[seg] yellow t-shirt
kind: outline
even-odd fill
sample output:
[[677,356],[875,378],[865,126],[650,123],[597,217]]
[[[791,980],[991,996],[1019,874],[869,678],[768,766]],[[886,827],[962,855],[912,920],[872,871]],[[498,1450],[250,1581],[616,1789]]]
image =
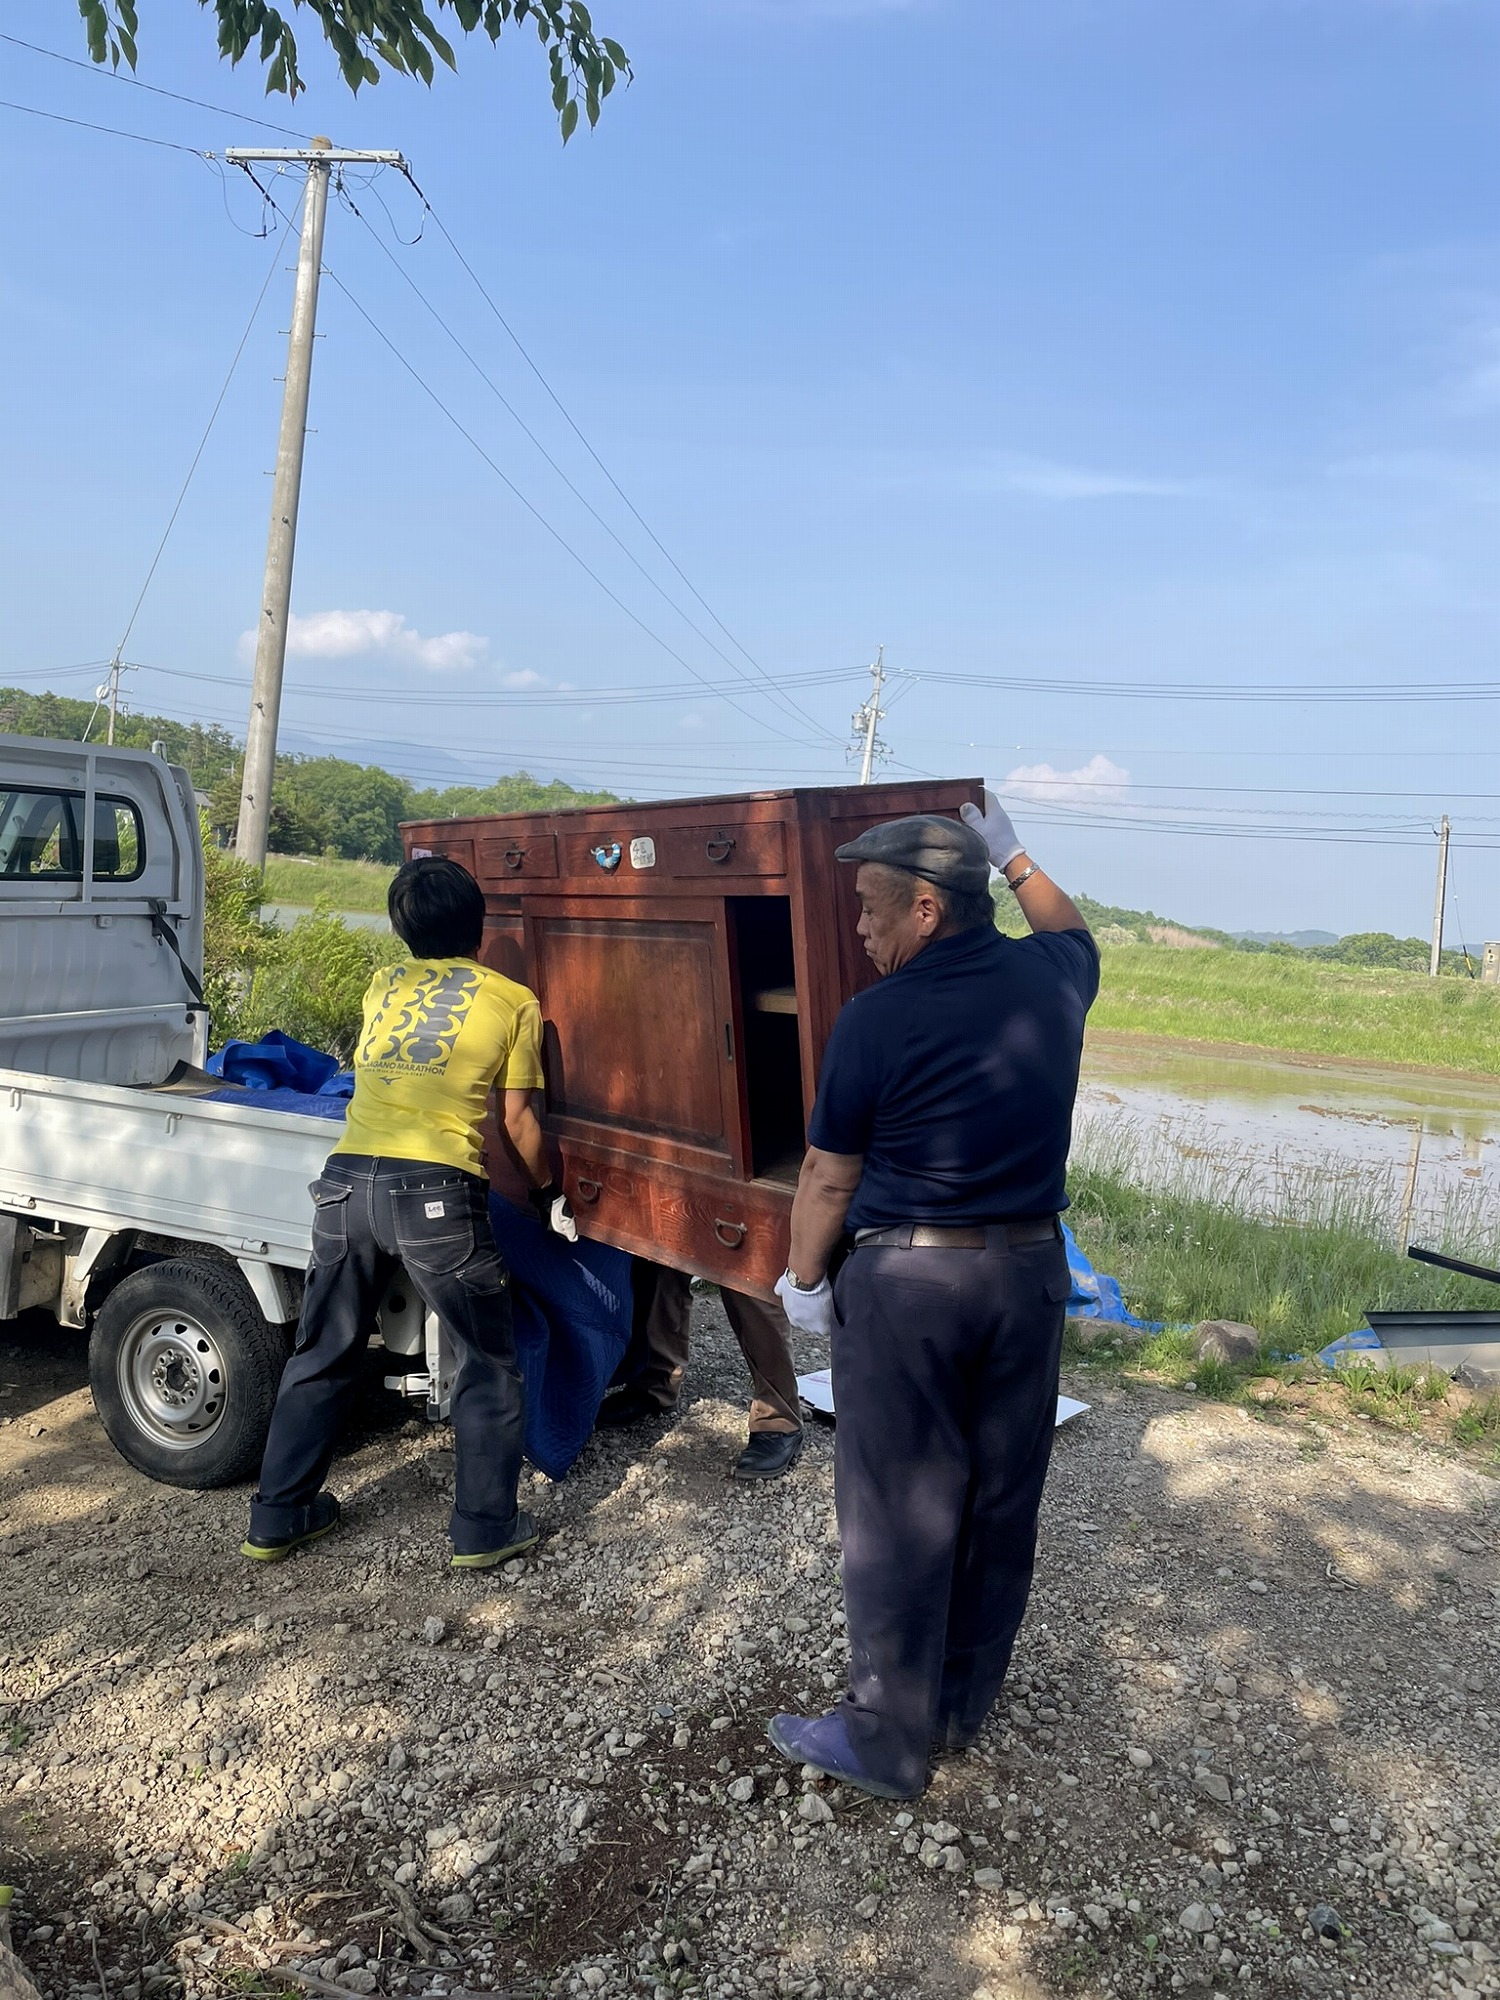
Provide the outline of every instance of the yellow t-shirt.
[[363,1028],[354,1061],[355,1085],[344,1134],[334,1152],[434,1162],[477,1174],[481,1171],[481,1127],[492,1088],[529,1089],[542,1087],[540,1010],[531,990],[469,958],[402,962],[376,973],[363,1001]]

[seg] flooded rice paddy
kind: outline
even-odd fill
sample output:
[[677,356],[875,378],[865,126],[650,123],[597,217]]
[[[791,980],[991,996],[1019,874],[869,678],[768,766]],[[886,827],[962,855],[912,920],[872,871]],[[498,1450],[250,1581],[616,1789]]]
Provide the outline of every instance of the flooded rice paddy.
[[1209,1049],[1178,1041],[1104,1032],[1089,1035],[1079,1099],[1074,1156],[1231,1205],[1242,1212],[1317,1220],[1339,1217],[1364,1222],[1396,1238],[1490,1252],[1500,1231],[1500,1080],[1238,1050]]

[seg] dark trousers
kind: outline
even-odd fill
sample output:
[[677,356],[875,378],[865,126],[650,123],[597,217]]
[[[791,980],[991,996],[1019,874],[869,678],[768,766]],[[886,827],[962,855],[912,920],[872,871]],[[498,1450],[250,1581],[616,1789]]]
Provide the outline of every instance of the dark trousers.
[[872,1775],[912,1792],[924,1786],[932,1744],[972,1739],[999,1693],[1029,1595],[1040,1501],[1052,1445],[1065,1303],[1070,1287],[1064,1246],[1058,1240],[1005,1249],[855,1249],[836,1280],[832,1362],[837,1419],[836,1494],[850,1650],[849,1686],[843,1710],[855,1752]]
[[[637,1257],[633,1269],[634,1317],[631,1353],[627,1357],[627,1379],[652,1397],[663,1410],[673,1410],[678,1400],[690,1352],[692,1285],[688,1274]],[[723,1286],[720,1297],[753,1380],[749,1432],[790,1432],[801,1428],[800,1404],[787,1321],[780,1307]]]
[[335,1153],[314,1188],[313,1251],[294,1353],[282,1377],[251,1513],[252,1537],[293,1534],[305,1525],[305,1511],[321,1487],[349,1409],[378,1306],[399,1264],[428,1308],[438,1315],[458,1361],[450,1405],[456,1456],[456,1491],[450,1531],[456,1553],[475,1554],[503,1547],[515,1522],[523,1435],[523,1389],[513,1339],[508,1275],[490,1228],[486,1182],[448,1166]]

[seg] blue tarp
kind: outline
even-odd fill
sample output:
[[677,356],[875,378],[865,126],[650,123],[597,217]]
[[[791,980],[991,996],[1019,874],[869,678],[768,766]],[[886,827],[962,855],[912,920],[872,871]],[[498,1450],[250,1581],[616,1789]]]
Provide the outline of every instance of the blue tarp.
[[206,1070],[230,1083],[260,1092],[289,1092],[346,1101],[353,1094],[354,1074],[340,1070],[337,1059],[285,1035],[281,1030],[273,1030],[256,1043],[232,1041],[206,1061]]
[[628,1344],[631,1328],[631,1258],[627,1253],[585,1238],[572,1245],[546,1228],[533,1214],[492,1194],[489,1212],[497,1243],[512,1275],[512,1307],[518,1358],[526,1388],[525,1451],[530,1462],[553,1479],[563,1478],[587,1443],[602,1399]]
[[1164,1323],[1144,1321],[1130,1312],[1124,1303],[1121,1288],[1117,1280],[1096,1272],[1065,1223],[1063,1233],[1073,1287],[1067,1306],[1068,1316],[1098,1319],[1150,1331],[1159,1331]]

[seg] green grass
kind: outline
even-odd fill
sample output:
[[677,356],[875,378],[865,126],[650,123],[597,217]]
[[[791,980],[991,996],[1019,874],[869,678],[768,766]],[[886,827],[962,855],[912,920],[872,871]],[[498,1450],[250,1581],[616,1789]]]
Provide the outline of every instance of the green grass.
[[[1254,1325],[1267,1352],[1314,1354],[1332,1339],[1363,1326],[1366,1309],[1410,1307],[1495,1309],[1495,1286],[1410,1262],[1388,1238],[1378,1191],[1311,1177],[1281,1182],[1276,1206],[1249,1214],[1230,1183],[1218,1200],[1205,1194],[1201,1164],[1183,1163],[1174,1172],[1127,1138],[1093,1142],[1086,1136],[1070,1170],[1071,1226],[1095,1267],[1119,1278],[1129,1308],[1145,1319],[1169,1322],[1169,1329],[1149,1343],[1141,1358],[1176,1378],[1194,1377],[1206,1391],[1225,1387],[1234,1373],[1194,1359],[1183,1325],[1217,1317]],[[1493,1226],[1479,1211],[1455,1201],[1444,1234],[1448,1247],[1481,1262],[1497,1262]]]
[[1422,975],[1215,949],[1170,950],[1140,946],[1105,946],[1100,996],[1089,1018],[1093,1026],[1104,1029],[1392,1063],[1412,1063],[1500,1075],[1500,989],[1448,976],[1432,982]]
[[265,872],[266,900],[273,904],[310,906],[320,899],[327,899],[336,910],[354,912],[385,912],[388,886],[396,870],[382,863],[328,858],[308,860],[272,854],[268,858]]
[[[1331,1372],[1314,1359],[1327,1341],[1361,1326],[1367,1307],[1494,1308],[1495,1287],[1409,1262],[1380,1233],[1378,1213],[1339,1189],[1300,1219],[1293,1208],[1279,1216],[1246,1216],[1192,1191],[1190,1184],[1151,1188],[1121,1174],[1119,1148],[1111,1164],[1073,1163],[1071,1224],[1092,1262],[1120,1278],[1127,1304],[1142,1318],[1169,1322],[1161,1333],[1133,1342],[1086,1323],[1070,1330],[1068,1348],[1073,1363],[1116,1369],[1255,1408],[1265,1400],[1252,1378],[1279,1377],[1273,1399],[1282,1404],[1288,1391],[1318,1409],[1335,1395],[1345,1408],[1383,1428],[1444,1438],[1500,1472],[1500,1393],[1471,1397],[1434,1369],[1391,1367],[1351,1355]],[[1243,1365],[1230,1366],[1195,1356],[1190,1324],[1212,1317],[1252,1324],[1261,1335],[1261,1353]],[[1471,1231],[1449,1245],[1483,1261],[1496,1262],[1494,1239],[1476,1241]],[[1311,1429],[1298,1449],[1313,1458],[1327,1447],[1322,1435]],[[1473,1210],[1456,1210],[1458,1225],[1473,1224]]]

